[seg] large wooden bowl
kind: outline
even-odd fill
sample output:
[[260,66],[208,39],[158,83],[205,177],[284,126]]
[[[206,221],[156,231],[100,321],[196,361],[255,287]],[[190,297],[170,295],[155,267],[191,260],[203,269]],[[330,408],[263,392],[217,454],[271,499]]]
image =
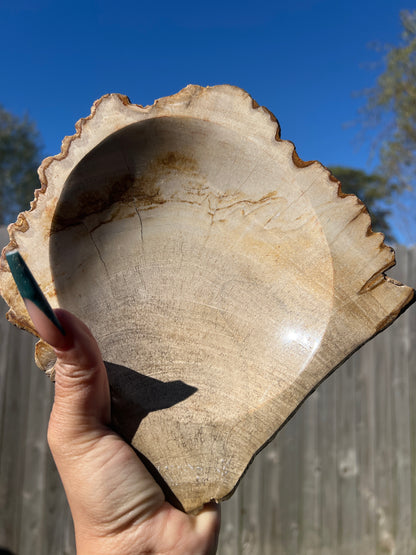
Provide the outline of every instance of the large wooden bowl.
[[[130,104],[128,98],[112,93],[95,102],[90,116],[76,123],[77,134],[64,140],[61,154],[45,160],[40,169],[41,186],[29,212],[22,213],[10,230],[11,242],[7,249],[18,247],[53,306],[66,308],[85,321],[95,334],[107,365],[112,390],[114,426],[129,440],[185,511],[195,510],[210,499],[221,500],[232,492],[254,455],[263,447],[313,389],[352,352],[392,322],[413,298],[413,290],[386,277],[382,272],[394,264],[393,250],[383,244],[383,235],[371,232],[370,218],[363,204],[355,196],[342,194],[339,183],[322,164],[301,162],[290,142],[280,140],[277,120],[242,90],[228,86],[205,88],[190,86],[172,97],[160,99],[148,108]],[[8,320],[35,334],[2,255],[0,289],[10,308]],[[37,363],[53,376],[54,355],[49,345],[38,343]]]

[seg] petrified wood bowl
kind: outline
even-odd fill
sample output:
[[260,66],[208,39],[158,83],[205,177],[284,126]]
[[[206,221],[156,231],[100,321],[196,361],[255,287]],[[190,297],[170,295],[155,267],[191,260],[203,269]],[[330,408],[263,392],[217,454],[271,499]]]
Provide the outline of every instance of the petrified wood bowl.
[[[173,96],[159,100],[147,108],[130,104],[128,98],[112,93],[95,102],[90,116],[78,122],[75,135],[64,140],[61,154],[45,160],[40,169],[41,190],[37,191],[30,211],[21,214],[10,228],[11,243],[5,250],[18,247],[52,305],[70,310],[86,322],[95,334],[106,362],[112,390],[114,427],[136,448],[186,511],[193,511],[211,499],[221,500],[232,492],[250,461],[313,389],[352,352],[392,322],[413,298],[413,290],[386,277],[383,272],[394,264],[393,250],[383,244],[383,235],[371,232],[369,214],[356,196],[342,194],[339,183],[321,164],[300,161],[291,143],[279,140],[279,127],[271,113],[257,105],[243,90],[228,86],[205,88],[190,86]],[[0,278],[1,292],[10,307],[9,321],[35,334],[2,255]],[[54,355],[49,346],[41,342],[37,346],[37,363],[53,376]]]

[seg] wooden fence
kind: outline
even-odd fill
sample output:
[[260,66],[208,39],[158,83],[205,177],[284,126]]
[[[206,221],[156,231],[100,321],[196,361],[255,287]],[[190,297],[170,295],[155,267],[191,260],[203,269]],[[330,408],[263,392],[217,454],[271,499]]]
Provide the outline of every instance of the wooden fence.
[[[222,504],[222,526],[218,554],[223,555],[416,555],[416,356],[416,311],[414,305],[396,323],[365,346],[318,388],[277,436],[254,461],[233,497]],[[34,342],[30,336],[13,328],[0,316],[0,546],[16,555],[69,555],[75,553],[72,522],[61,484],[46,444],[46,428],[53,395],[53,385],[32,363]],[[398,266],[388,274],[416,287],[416,248],[397,251]],[[1,245],[7,243],[4,230],[0,230]]]

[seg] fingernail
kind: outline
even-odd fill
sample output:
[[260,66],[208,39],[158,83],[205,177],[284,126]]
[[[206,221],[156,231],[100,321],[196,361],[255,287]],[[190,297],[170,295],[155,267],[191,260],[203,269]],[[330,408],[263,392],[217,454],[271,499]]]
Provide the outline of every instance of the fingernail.
[[23,300],[34,325],[39,334],[42,338],[53,346],[59,339],[56,334],[57,331],[65,337],[65,331],[56,316],[52,308],[40,288],[25,262],[17,249],[6,253],[6,258],[16,285]]

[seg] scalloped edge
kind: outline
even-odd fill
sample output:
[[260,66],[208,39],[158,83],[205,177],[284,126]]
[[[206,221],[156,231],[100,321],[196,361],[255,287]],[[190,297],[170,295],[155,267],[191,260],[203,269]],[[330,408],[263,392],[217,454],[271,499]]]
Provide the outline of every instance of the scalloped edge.
[[[287,143],[292,149],[291,157],[294,165],[301,170],[315,165],[326,171],[329,181],[334,184],[338,198],[354,198],[362,208],[355,218],[363,215],[367,221],[363,239],[372,237],[379,238],[378,249],[386,254],[386,262],[376,271],[372,275],[361,288],[360,293],[366,293],[386,281],[393,281],[384,273],[396,264],[394,249],[384,243],[384,234],[372,230],[371,217],[365,204],[355,194],[347,194],[342,191],[342,184],[331,172],[328,168],[318,161],[301,159],[293,142],[281,139],[281,129],[278,119],[269,109],[261,105],[245,90],[235,86],[225,84],[205,87],[190,84],[173,95],[158,98],[150,105],[145,106],[131,102],[128,96],[118,93],[107,93],[92,103],[89,116],[79,118],[75,124],[75,134],[63,137],[60,153],[45,158],[38,169],[38,173],[41,187],[34,191],[34,198],[30,204],[30,209],[18,214],[16,222],[9,224],[8,229],[10,242],[3,248],[0,259],[0,271],[9,271],[5,256],[6,252],[18,247],[17,235],[28,231],[30,227],[28,216],[36,210],[41,196],[46,194],[49,185],[46,173],[52,164],[60,162],[68,157],[73,143],[82,136],[84,128],[93,119],[102,103],[109,98],[117,98],[124,106],[135,109],[144,114],[148,114],[165,106],[185,99],[187,105],[195,101],[203,94],[218,91],[240,95],[250,102],[251,108],[262,118],[275,125],[274,140],[278,142]],[[38,337],[37,333],[26,316],[18,316],[11,307],[6,315],[8,321]],[[403,307],[410,303],[413,295],[409,295],[408,299],[403,303]]]
[[[340,181],[323,165],[317,161],[304,161],[298,156],[294,143],[280,139],[280,125],[274,115],[266,108],[258,104],[246,91],[227,85],[207,88],[191,85],[174,95],[158,99],[151,105],[145,107],[131,103],[127,96],[113,93],[105,95],[94,102],[89,116],[79,119],[75,125],[76,133],[63,139],[60,153],[44,159],[38,171],[42,187],[36,191],[29,211],[20,213],[15,223],[8,226],[10,243],[2,250],[1,269],[5,271],[5,252],[18,246],[17,235],[26,233],[31,227],[27,216],[37,210],[41,196],[47,193],[49,186],[47,172],[51,165],[67,159],[76,140],[82,136],[84,128],[92,121],[101,104],[108,98],[117,98],[125,107],[150,115],[155,110],[155,118],[159,109],[163,113],[164,106],[180,101],[186,106],[197,101],[202,94],[220,90],[229,95],[237,93],[250,106],[255,118],[259,117],[268,125],[262,125],[263,132],[269,134],[272,123],[274,136],[269,139],[288,145],[287,154],[290,155],[294,166],[301,171],[310,171],[315,168],[324,173],[335,198],[350,204],[350,209],[344,212],[351,213],[354,202],[357,206],[356,214],[352,221],[360,219],[356,240],[363,256],[367,251],[374,254],[375,266],[379,261],[376,251],[381,252],[381,266],[368,278],[357,293],[364,296],[386,283],[396,286],[406,287],[385,275],[384,272],[395,265],[394,249],[384,244],[384,234],[372,231],[371,218],[366,207],[356,195],[343,193]],[[379,323],[374,333],[378,333],[393,322],[415,299],[413,289],[408,288],[408,295]],[[10,322],[31,333],[37,335],[26,316],[18,316],[11,307],[6,316]],[[37,359],[45,355],[47,360],[53,349],[41,340],[37,345]],[[226,495],[219,499],[225,499],[231,495],[241,480],[241,476],[234,488]],[[53,379],[53,365],[49,364],[47,372]],[[268,443],[269,439],[253,455],[251,459]],[[294,391],[294,399],[301,395],[300,391]],[[366,337],[368,342],[374,335]],[[307,381],[305,389],[309,389]],[[363,343],[355,347],[358,349]],[[353,353],[349,353],[343,360]],[[322,195],[327,195],[325,190]],[[307,395],[302,397],[302,402]],[[328,373],[321,380],[326,378]]]

